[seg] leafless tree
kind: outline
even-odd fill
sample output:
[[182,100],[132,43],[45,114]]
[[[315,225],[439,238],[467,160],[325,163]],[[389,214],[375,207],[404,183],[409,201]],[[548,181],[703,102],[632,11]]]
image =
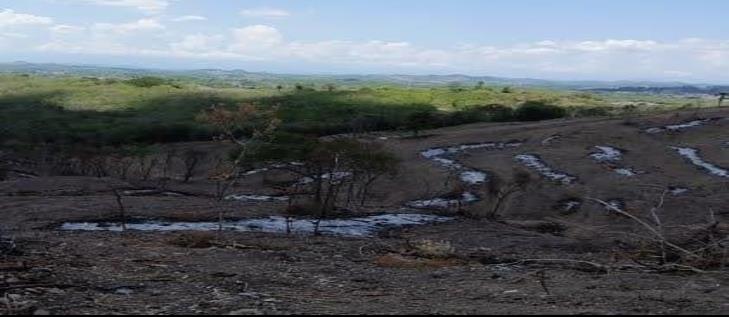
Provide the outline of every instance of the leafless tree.
[[[248,165],[252,155],[260,145],[271,139],[281,122],[276,116],[275,108],[266,111],[258,109],[254,104],[241,104],[234,110],[230,110],[220,104],[212,106],[198,116],[198,120],[214,126],[222,132],[221,140],[226,140],[238,146],[239,151],[231,165],[231,169],[225,172],[222,178],[218,177],[218,199],[222,200],[227,190],[234,186],[244,166]],[[221,207],[218,217],[219,225],[219,233],[222,234],[224,212]]]
[[159,159],[154,154],[150,157],[144,156],[137,156],[137,164],[139,176],[142,180],[147,181],[152,177],[152,173],[159,163]]
[[115,197],[118,209],[121,226],[123,231],[127,231],[127,216],[126,209],[123,202],[123,198],[122,194],[119,189],[115,188],[112,188],[112,192]]
[[531,182],[531,175],[527,172],[519,170],[515,170],[511,180],[507,182],[504,181],[495,174],[490,178],[488,191],[489,195],[492,199],[492,206],[485,216],[488,219],[494,219],[498,217],[501,211],[508,201],[512,196],[527,189]]
[[201,164],[205,157],[207,153],[194,149],[184,151],[183,156],[184,169],[183,182],[188,183],[192,177],[194,177],[200,164]]

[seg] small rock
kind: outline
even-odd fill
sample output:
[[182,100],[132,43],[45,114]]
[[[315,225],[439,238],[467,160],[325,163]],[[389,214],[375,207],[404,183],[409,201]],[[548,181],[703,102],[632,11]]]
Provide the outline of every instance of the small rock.
[[126,288],[120,288],[116,290],[115,289],[115,294],[128,296],[134,293],[134,291],[130,289]]

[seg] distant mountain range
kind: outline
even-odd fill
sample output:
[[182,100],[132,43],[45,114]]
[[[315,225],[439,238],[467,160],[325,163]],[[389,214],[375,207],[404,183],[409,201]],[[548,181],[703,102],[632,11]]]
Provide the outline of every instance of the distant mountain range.
[[667,94],[715,94],[729,91],[729,86],[721,86],[705,84],[690,84],[679,82],[619,81],[564,81],[523,78],[509,78],[486,76],[448,75],[321,75],[277,74],[239,70],[204,69],[192,70],[170,70],[104,66],[49,64],[39,64],[23,62],[0,63],[0,73],[16,73],[51,76],[82,76],[112,78],[130,78],[144,76],[172,77],[189,79],[203,84],[233,86],[246,86],[290,84],[298,83],[311,85],[332,84],[343,86],[392,85],[418,87],[449,86],[475,86],[481,82],[488,86],[506,86],[544,88],[570,90],[584,90],[596,92],[613,92]]

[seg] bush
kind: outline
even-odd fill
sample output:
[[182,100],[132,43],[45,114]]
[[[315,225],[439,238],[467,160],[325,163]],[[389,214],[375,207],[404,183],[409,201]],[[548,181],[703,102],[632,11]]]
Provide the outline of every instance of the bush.
[[405,121],[405,125],[406,129],[411,131],[417,136],[424,129],[434,128],[438,125],[434,123],[437,121],[436,111],[421,111],[415,112],[409,115]]
[[567,114],[566,109],[561,107],[547,104],[543,102],[529,101],[518,107],[514,112],[514,117],[519,121],[537,121],[564,118]]
[[474,117],[479,121],[500,122],[506,122],[514,120],[514,109],[503,105],[495,104],[483,106],[477,106],[470,108],[466,110],[469,116]]
[[144,76],[146,77],[141,77],[132,79],[125,82],[128,84],[136,87],[145,88],[149,88],[169,84],[169,81],[163,78],[148,76]]

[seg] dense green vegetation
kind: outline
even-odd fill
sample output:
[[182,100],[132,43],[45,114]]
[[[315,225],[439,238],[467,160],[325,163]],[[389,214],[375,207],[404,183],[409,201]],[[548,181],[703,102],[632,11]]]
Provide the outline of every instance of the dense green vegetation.
[[398,129],[416,131],[422,129],[476,122],[536,120],[573,116],[607,115],[627,111],[645,111],[687,106],[698,107],[716,105],[714,100],[671,98],[642,95],[592,94],[581,92],[479,86],[469,87],[458,86],[426,88],[409,88],[394,86],[377,86],[349,89],[328,85],[317,87],[307,84],[276,87],[248,88],[212,88],[182,79],[147,77],[120,79],[81,77],[54,77],[19,75],[0,75],[0,131],[3,139],[28,144],[54,143],[59,144],[79,143],[101,145],[209,140],[215,133],[214,129],[196,120],[200,112],[214,105],[233,107],[242,103],[253,103],[262,108],[277,107],[284,131],[316,135]]

